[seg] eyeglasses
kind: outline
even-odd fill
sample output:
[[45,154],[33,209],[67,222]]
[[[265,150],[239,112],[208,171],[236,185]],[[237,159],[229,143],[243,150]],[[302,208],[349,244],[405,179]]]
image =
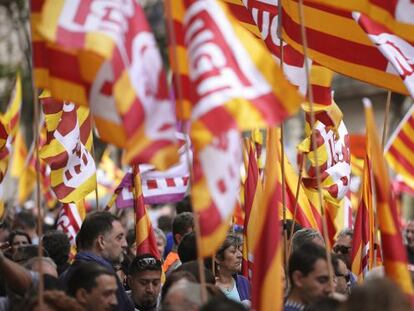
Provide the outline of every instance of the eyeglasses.
[[352,248],[347,246],[341,245],[337,245],[333,247],[333,251],[336,253],[340,253],[345,255],[348,254],[351,249]]
[[160,268],[161,266],[161,261],[151,257],[145,257],[147,258],[142,258],[137,261],[136,264],[137,268],[140,270],[145,270],[149,268]]

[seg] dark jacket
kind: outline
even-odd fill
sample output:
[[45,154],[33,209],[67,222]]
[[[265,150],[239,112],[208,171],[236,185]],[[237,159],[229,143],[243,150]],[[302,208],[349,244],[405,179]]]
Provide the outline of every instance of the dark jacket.
[[242,301],[247,300],[251,300],[251,287],[250,283],[247,278],[241,275],[236,274],[234,277],[236,283],[236,287],[240,297],[241,302]]

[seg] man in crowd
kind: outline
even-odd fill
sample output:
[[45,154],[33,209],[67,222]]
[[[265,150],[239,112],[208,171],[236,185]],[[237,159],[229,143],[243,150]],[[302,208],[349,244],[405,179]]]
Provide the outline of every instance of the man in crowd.
[[135,310],[142,311],[152,311],[157,310],[159,296],[161,289],[161,274],[162,272],[161,261],[156,259],[155,257],[149,254],[145,254],[136,256],[130,266],[128,278],[127,278],[130,289],[130,297],[135,306]]
[[349,295],[350,285],[351,273],[348,269],[346,263],[346,257],[343,256],[345,255],[339,255],[333,254],[334,258],[336,258],[337,262],[337,264],[335,268],[335,273],[336,281],[335,292],[346,296]]
[[289,277],[291,284],[291,289],[287,297],[284,308],[284,311],[300,311],[304,310],[306,306],[322,297],[328,296],[333,290],[333,280],[330,280],[329,271],[329,265],[332,264],[327,262],[325,249],[320,246],[313,243],[308,243],[303,245],[299,249],[294,250],[289,260]]
[[117,297],[116,295],[118,288],[116,275],[111,271],[107,269],[103,266],[93,262],[81,262],[73,270],[73,272],[68,279],[67,286],[67,293],[76,299],[83,308],[87,311],[108,311],[115,310],[117,303]]
[[311,228],[304,228],[297,231],[293,234],[291,244],[292,242],[292,252],[302,247],[302,245],[309,243],[313,243],[322,247],[324,247],[325,243],[323,238],[321,234],[317,231]]
[[[108,212],[100,211],[89,214],[85,219],[76,238],[78,252],[75,258],[73,265],[68,268],[60,277],[63,282],[67,283],[77,265],[81,262],[94,262],[104,267],[114,273],[113,265],[122,262],[124,249],[126,249],[127,245],[125,237],[125,231],[119,219],[115,216]],[[118,304],[115,310],[119,310],[126,311],[133,310],[133,306],[125,292],[122,284],[117,277],[117,283],[118,287],[116,293]]]
[[350,258],[352,246],[353,234],[353,229],[347,228],[345,228],[339,233],[336,241],[333,247],[333,251],[337,254],[341,254],[345,256],[346,258],[346,263],[348,267],[349,268],[350,268],[351,262]]
[[167,273],[173,270],[178,267],[181,263],[177,252],[177,248],[183,237],[187,233],[193,231],[193,217],[192,213],[188,212],[184,212],[177,215],[173,221],[172,230],[175,245],[173,249],[167,256],[163,265],[163,271]]

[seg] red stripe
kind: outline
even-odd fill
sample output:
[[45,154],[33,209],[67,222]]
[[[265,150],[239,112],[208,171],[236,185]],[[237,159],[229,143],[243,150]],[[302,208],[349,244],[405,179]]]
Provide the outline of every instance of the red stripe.
[[47,66],[49,71],[51,75],[59,78],[65,80],[78,84],[82,84],[83,79],[81,75],[80,64],[79,64],[77,56],[69,53],[49,47],[46,50],[47,60],[48,58]]
[[[57,30],[56,37],[56,43],[57,45],[61,45],[66,47],[70,47],[74,49],[83,49],[85,41],[86,33],[84,32],[76,32],[71,30],[67,30],[63,28],[59,25]],[[82,5],[79,5],[79,7],[83,7],[83,3]]]
[[44,98],[40,99],[40,101],[42,105],[43,111],[45,115],[58,113],[58,112],[62,111],[63,107],[63,101],[59,101],[51,97],[47,97],[49,98]]
[[403,263],[407,263],[407,256],[405,247],[403,245],[401,237],[399,231],[394,235],[385,234],[382,230],[381,234],[381,238],[383,254],[385,262],[390,261],[398,261]]
[[[311,228],[313,227],[307,217],[303,210],[303,207],[299,204],[299,200],[298,202],[296,212],[296,216],[294,220],[302,226],[302,227]],[[291,190],[287,185],[286,190],[288,199],[287,202],[287,207],[291,212],[293,216],[294,213],[295,195],[294,195]]]
[[42,9],[43,5],[45,1],[46,0],[32,0],[30,4],[30,8],[32,13],[40,13]]
[[54,186],[53,189],[58,200],[62,200],[75,190],[75,188],[69,187],[62,183],[61,184]]
[[[184,28],[183,24],[179,21],[177,20],[173,20],[173,26],[175,38],[175,42],[177,46],[180,46],[185,47]],[[172,47],[171,44],[172,44],[170,41],[170,47]]]
[[[336,58],[351,63],[365,66],[385,72],[388,62],[375,46],[369,46],[357,43],[309,28],[306,28],[309,48],[319,52]],[[283,17],[282,21],[284,29],[289,37],[301,44],[302,41],[301,36],[300,27],[283,9]]]
[[245,202],[245,228],[248,223],[250,218],[250,214],[253,204],[254,198],[256,193],[258,180],[258,169],[255,152],[251,146],[249,153],[249,159],[247,176],[245,184],[245,190],[244,196]]
[[[374,5],[376,5],[386,10],[387,11],[394,17],[396,12],[396,6],[398,2],[398,0],[368,0]],[[411,2],[412,4],[412,1]]]
[[320,104],[328,106],[332,104],[331,88],[330,87],[326,87],[312,84],[314,85],[311,86],[313,92],[314,102]]
[[68,160],[68,153],[66,152],[62,152],[62,153],[52,156],[44,158],[41,158],[47,163],[48,163],[52,171],[55,170],[57,170],[66,167]]
[[240,22],[245,23],[252,25],[256,25],[249,10],[241,3],[239,5],[231,3],[227,3],[227,5],[229,9],[233,16],[235,16]]
[[146,182],[148,189],[156,189],[158,188],[157,181],[155,180],[147,180]]
[[405,146],[410,150],[414,150],[414,142],[412,140],[414,137],[408,137],[405,132],[401,131],[400,131],[398,135],[398,136]]
[[151,160],[155,157],[157,153],[162,152],[166,148],[173,145],[172,141],[166,140],[156,140],[158,141],[154,141],[140,153],[136,154],[132,161],[131,160],[130,164],[147,163],[151,163]]
[[128,138],[132,137],[138,129],[145,121],[145,112],[143,108],[142,104],[136,96],[131,106],[127,112],[123,115],[122,114],[123,128],[124,128]]
[[395,159],[410,175],[414,175],[414,167],[412,162],[407,159],[406,159],[405,155],[401,153],[392,145],[391,145],[388,151]]
[[200,226],[200,231],[202,236],[209,236],[214,233],[221,224],[223,224],[223,219],[222,221],[221,215],[216,207],[213,202],[212,202],[209,207],[201,211],[197,212],[199,216]]

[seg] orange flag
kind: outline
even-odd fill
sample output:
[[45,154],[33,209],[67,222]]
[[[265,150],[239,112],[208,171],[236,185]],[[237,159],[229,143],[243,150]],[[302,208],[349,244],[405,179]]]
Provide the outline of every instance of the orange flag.
[[408,264],[406,251],[403,244],[397,210],[390,183],[381,145],[378,137],[371,104],[368,99],[364,99],[366,123],[367,147],[367,152],[373,166],[372,167],[376,192],[377,209],[379,228],[381,232],[381,236],[384,264],[386,275],[401,287],[401,288],[410,298],[413,303],[414,293],[410,274],[407,266]]

